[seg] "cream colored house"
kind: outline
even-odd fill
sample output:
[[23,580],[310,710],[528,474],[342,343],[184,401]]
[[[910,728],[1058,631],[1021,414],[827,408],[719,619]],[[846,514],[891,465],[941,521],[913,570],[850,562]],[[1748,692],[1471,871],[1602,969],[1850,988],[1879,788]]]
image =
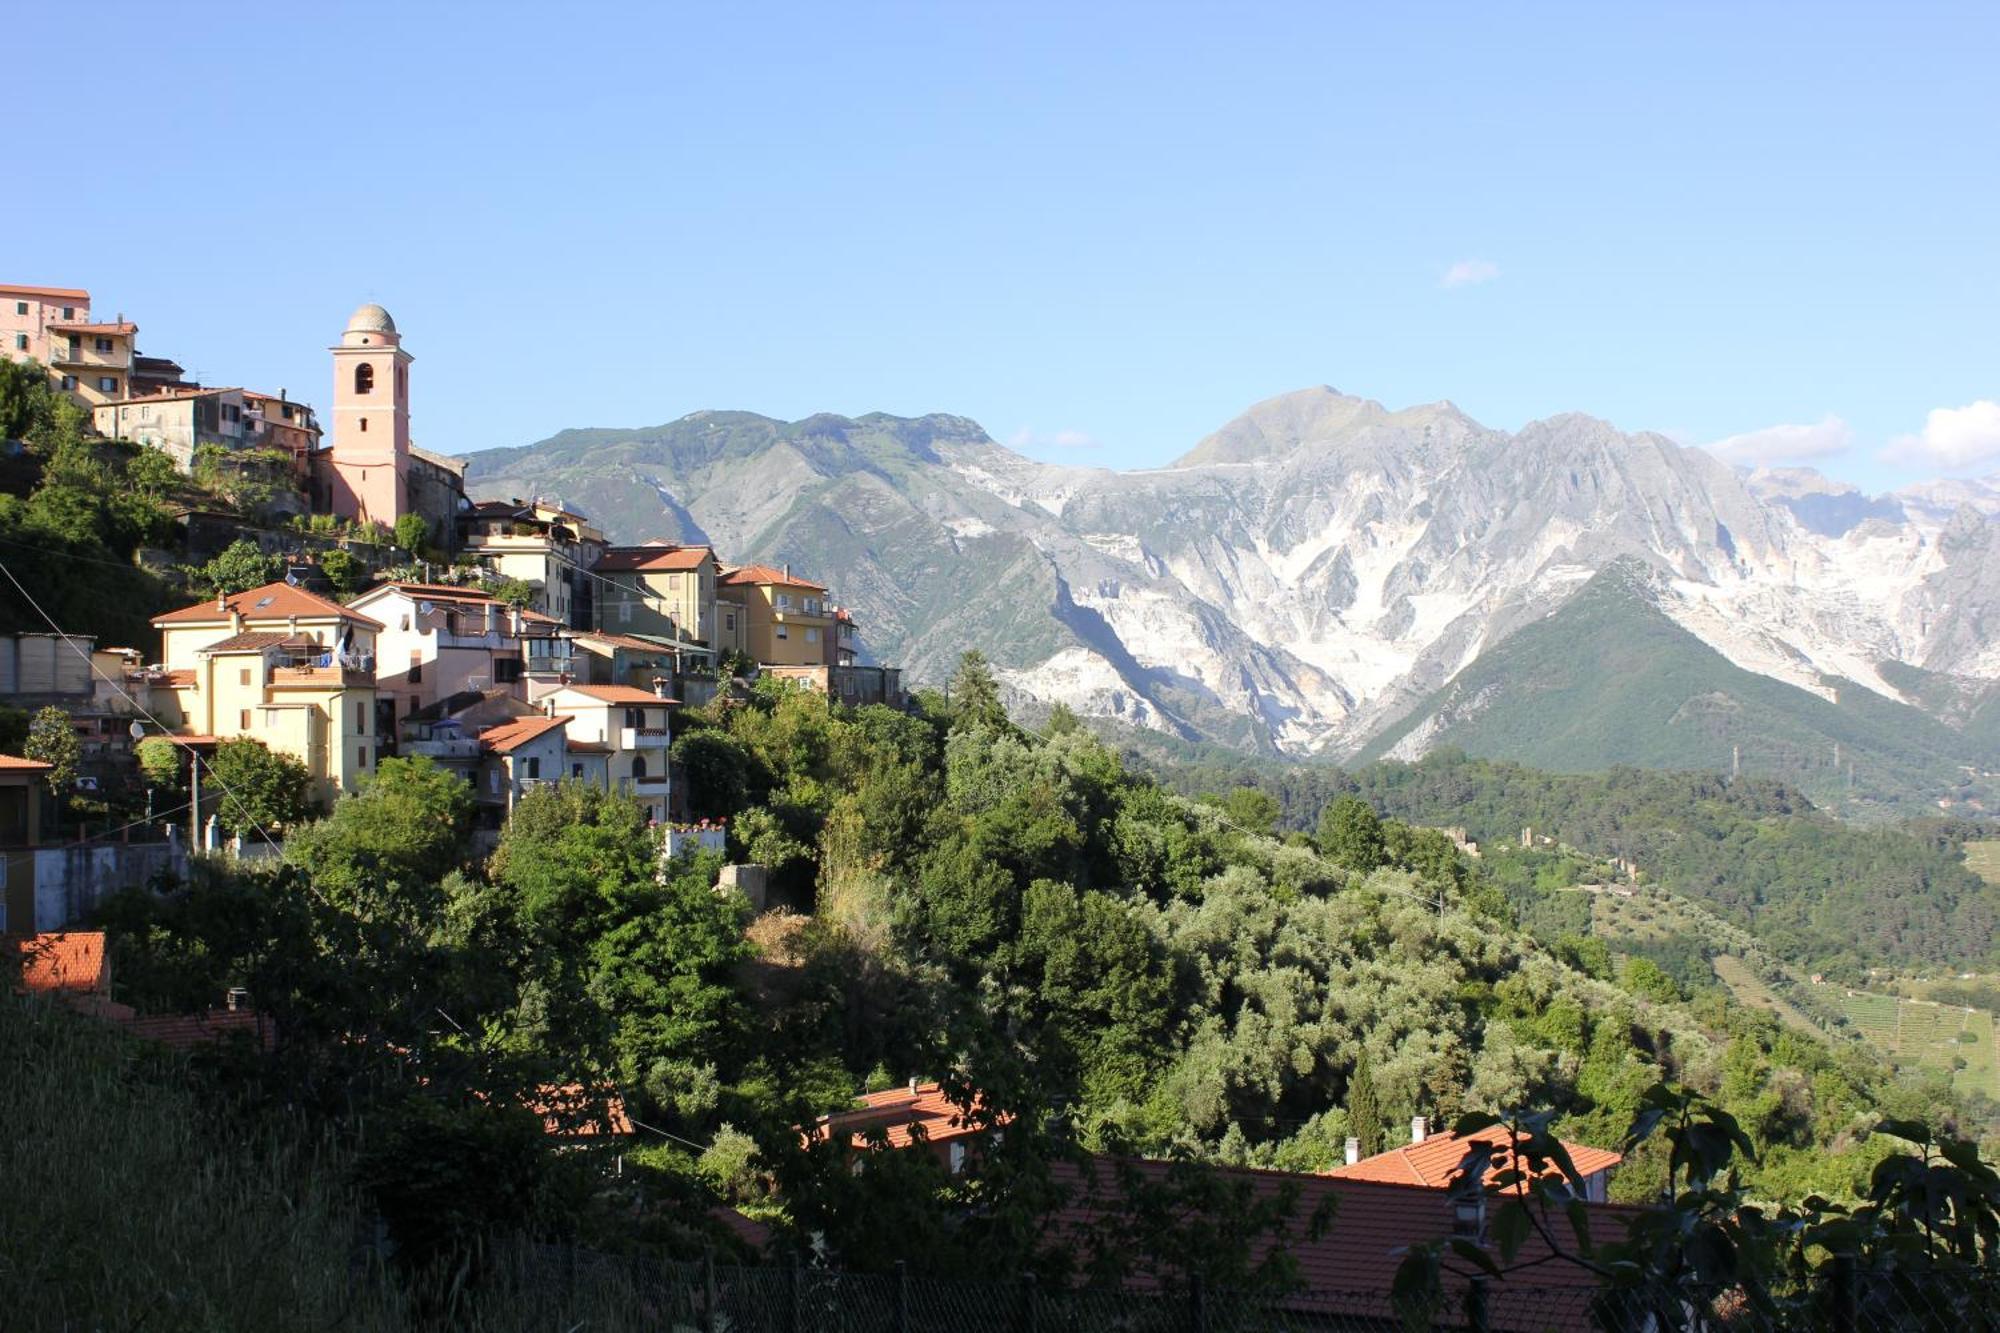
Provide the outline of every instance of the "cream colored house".
[[352,599],[347,608],[382,623],[376,638],[376,678],[383,735],[389,736],[396,721],[434,703],[461,694],[501,688],[525,701],[523,636],[554,633],[555,621],[538,613],[518,611],[479,589],[398,581],[377,587]]
[[568,685],[548,693],[542,701],[545,711],[568,717],[567,738],[572,748],[580,744],[606,747],[606,780],[610,789],[638,800],[651,820],[662,823],[669,817],[671,789],[669,767],[670,713],[678,701],[647,691],[623,685]]
[[179,734],[220,740],[248,736],[301,759],[314,781],[314,796],[323,803],[355,789],[379,758],[373,645],[382,623],[282,581],[169,613],[152,620],[162,633],[164,677],[156,692],[171,696],[168,721]]
[[481,502],[470,506],[459,519],[459,541],[463,552],[502,578],[522,580],[536,589],[535,609],[569,626],[591,629],[592,569],[605,549],[605,536],[582,515],[548,503],[516,500]]

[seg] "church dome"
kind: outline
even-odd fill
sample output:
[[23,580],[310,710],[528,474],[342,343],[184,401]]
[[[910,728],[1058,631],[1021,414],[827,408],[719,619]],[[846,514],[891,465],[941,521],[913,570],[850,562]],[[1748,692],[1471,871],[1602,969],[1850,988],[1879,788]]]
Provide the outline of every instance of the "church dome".
[[367,303],[359,307],[352,315],[347,326],[346,332],[396,332],[396,326],[388,311],[381,304]]

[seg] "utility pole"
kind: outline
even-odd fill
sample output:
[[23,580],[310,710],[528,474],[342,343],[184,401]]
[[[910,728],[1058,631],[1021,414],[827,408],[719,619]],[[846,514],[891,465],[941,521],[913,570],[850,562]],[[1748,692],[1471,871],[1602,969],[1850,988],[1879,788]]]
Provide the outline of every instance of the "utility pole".
[[191,838],[189,847],[197,849],[201,846],[202,831],[199,786],[199,754],[190,747]]

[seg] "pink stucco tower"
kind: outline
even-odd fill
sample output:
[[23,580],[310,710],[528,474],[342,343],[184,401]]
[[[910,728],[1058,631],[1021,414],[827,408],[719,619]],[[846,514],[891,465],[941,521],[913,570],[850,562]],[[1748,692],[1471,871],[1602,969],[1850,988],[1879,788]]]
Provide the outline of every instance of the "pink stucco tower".
[[410,451],[408,367],[413,358],[402,346],[394,321],[382,306],[371,303],[360,306],[350,319],[339,344],[331,348],[334,362],[332,441],[327,467],[329,509],[338,516],[391,526],[409,507]]

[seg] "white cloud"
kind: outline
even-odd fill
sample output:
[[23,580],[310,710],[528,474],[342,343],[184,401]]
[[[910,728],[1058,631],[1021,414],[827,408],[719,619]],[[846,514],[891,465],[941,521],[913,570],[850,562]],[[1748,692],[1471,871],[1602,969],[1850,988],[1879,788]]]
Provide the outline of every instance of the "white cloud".
[[1030,427],[1023,427],[1009,438],[1009,446],[1017,450],[1042,449],[1075,450],[1088,450],[1098,448],[1100,443],[1089,433],[1073,428],[1062,429],[1050,434],[1043,434]]
[[1955,470],[1982,467],[2000,461],[2000,403],[1981,399],[1961,408],[1940,408],[1929,411],[1922,433],[1897,437],[1881,454],[1885,461]]
[[1853,444],[1853,433],[1847,423],[1837,416],[1829,414],[1816,424],[1781,424],[1735,435],[1707,444],[1705,448],[1728,463],[1751,466],[1765,466],[1823,459],[1846,452]]
[[1485,259],[1468,259],[1455,262],[1441,275],[1440,285],[1445,288],[1482,284],[1496,279],[1500,273],[1498,265]]

